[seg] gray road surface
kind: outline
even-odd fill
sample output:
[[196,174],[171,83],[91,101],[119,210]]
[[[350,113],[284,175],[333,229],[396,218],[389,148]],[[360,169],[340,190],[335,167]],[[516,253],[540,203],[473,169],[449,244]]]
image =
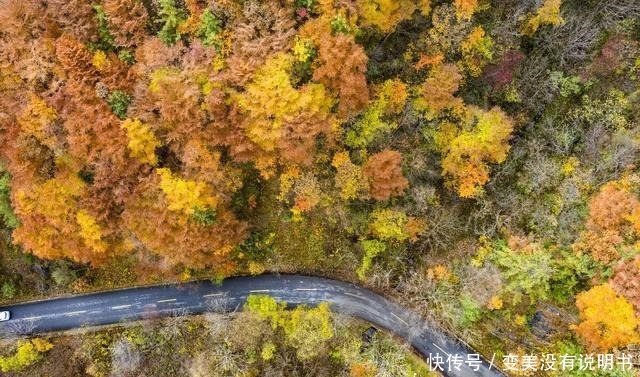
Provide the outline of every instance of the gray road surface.
[[261,276],[228,278],[218,285],[207,281],[134,288],[23,303],[0,308],[11,311],[11,320],[0,324],[0,332],[6,334],[32,334],[71,329],[86,326],[113,324],[118,322],[163,317],[187,311],[193,315],[209,311],[232,311],[241,309],[247,297],[252,294],[265,294],[293,305],[303,304],[312,305],[328,301],[334,311],[363,319],[379,327],[384,328],[409,342],[433,367],[448,377],[502,377],[507,376],[494,366],[492,361],[484,359],[462,342],[436,328],[408,310],[366,289],[347,283],[323,278],[294,275],[263,275]]

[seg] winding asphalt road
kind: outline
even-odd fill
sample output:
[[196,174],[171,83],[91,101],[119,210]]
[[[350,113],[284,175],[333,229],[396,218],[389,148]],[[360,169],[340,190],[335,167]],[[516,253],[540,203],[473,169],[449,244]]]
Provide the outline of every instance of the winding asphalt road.
[[153,318],[188,313],[197,314],[209,311],[225,312],[240,310],[250,294],[264,294],[286,302],[293,306],[301,304],[313,305],[328,301],[334,311],[363,319],[379,327],[386,329],[407,341],[429,361],[433,368],[448,377],[506,377],[491,361],[482,358],[468,346],[427,323],[422,319],[408,310],[366,289],[347,283],[323,278],[293,275],[264,275],[260,276],[228,278],[218,285],[207,281],[126,289],[29,302],[0,308],[11,311],[11,320],[0,324],[0,334],[32,334],[71,329],[86,326],[113,324],[118,322]]

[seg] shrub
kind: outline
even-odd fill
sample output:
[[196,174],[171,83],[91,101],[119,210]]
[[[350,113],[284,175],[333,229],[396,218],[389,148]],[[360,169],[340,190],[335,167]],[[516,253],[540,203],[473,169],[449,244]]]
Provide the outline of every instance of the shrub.
[[362,240],[361,244],[364,251],[364,255],[361,264],[356,272],[358,276],[361,280],[365,279],[367,273],[371,267],[374,258],[378,256],[386,251],[386,243],[376,240]]
[[4,372],[9,372],[20,371],[36,363],[42,358],[41,354],[50,350],[54,346],[46,340],[36,338],[28,341],[20,341],[18,344],[17,349],[14,355],[6,357],[0,357],[0,369]]

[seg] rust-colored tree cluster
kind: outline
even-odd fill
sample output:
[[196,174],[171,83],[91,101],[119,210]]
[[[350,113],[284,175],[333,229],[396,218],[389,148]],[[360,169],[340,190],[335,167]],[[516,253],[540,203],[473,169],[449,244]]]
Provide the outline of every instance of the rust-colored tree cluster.
[[597,260],[603,263],[609,264],[621,258],[619,248],[623,246],[628,239],[635,237],[640,227],[640,202],[633,192],[629,190],[628,182],[623,180],[606,183],[600,190],[589,202],[589,218],[586,225],[586,229],[574,246],[577,250],[589,252]]
[[[199,43],[194,43],[191,50],[176,45],[166,46],[150,33],[149,25],[153,22],[143,4],[134,0],[113,0],[96,7],[85,1],[5,2],[0,17],[12,30],[0,36],[3,93],[1,121],[2,155],[12,176],[12,204],[21,222],[14,234],[14,241],[33,254],[46,259],[69,258],[78,262],[100,265],[114,256],[139,250],[157,253],[171,264],[199,268],[210,267],[229,274],[232,267],[231,255],[246,233],[247,226],[236,219],[225,203],[240,186],[236,170],[223,164],[206,131],[207,123],[215,122],[205,111],[204,93],[213,91],[207,75],[214,70],[206,65],[217,52],[197,50]],[[188,211],[172,210],[173,201],[191,184],[213,190],[217,205],[200,207],[197,200]],[[161,167],[174,170],[176,184],[162,186],[158,174]]]
[[399,152],[390,150],[385,150],[373,155],[368,159],[363,168],[363,172],[369,181],[370,187],[369,189],[371,197],[377,200],[386,200],[393,196],[401,196],[408,185],[408,180],[402,175],[401,163],[402,157]]
[[[11,177],[11,203],[20,221],[13,238],[29,252],[46,259],[65,258],[97,266],[123,254],[154,255],[166,265],[193,268],[212,268],[228,274],[245,253],[242,245],[250,230],[251,210],[266,203],[285,203],[296,223],[337,201],[360,201],[363,206],[385,206],[390,199],[401,201],[410,184],[402,169],[402,146],[421,144],[423,124],[439,128],[433,134],[447,184],[465,197],[479,197],[493,164],[505,161],[514,124],[501,109],[485,110],[463,102],[465,78],[478,76],[492,57],[493,42],[488,32],[472,20],[484,8],[475,1],[456,1],[438,5],[428,0],[378,1],[290,1],[226,0],[221,2],[194,0],[15,1],[7,0],[0,9],[0,21],[5,27],[0,35],[0,123],[1,159]],[[365,36],[376,38],[407,26],[415,17],[431,19],[429,30],[411,31],[421,35],[415,40],[394,41],[407,49],[392,66],[367,72],[382,53]],[[266,184],[280,181],[280,196],[243,185],[256,176]],[[382,144],[402,133],[392,149]],[[242,212],[244,222],[234,212]]]
[[614,274],[610,282],[615,291],[619,294],[623,296],[635,307],[637,315],[640,315],[640,254],[634,258],[629,260],[621,261],[614,267]]

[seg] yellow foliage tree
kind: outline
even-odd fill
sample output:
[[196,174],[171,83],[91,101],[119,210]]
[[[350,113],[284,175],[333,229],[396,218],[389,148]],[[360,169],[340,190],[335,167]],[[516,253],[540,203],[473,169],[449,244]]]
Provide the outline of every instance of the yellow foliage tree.
[[362,194],[366,193],[368,185],[361,168],[350,160],[348,152],[342,152],[336,153],[332,161],[332,165],[337,171],[334,178],[336,188],[340,189],[340,197],[344,200],[348,200],[357,198]]
[[[273,154],[277,148],[292,148],[295,135],[302,137],[305,131],[297,128],[302,127],[308,127],[307,133],[313,136],[329,129],[332,122],[330,111],[334,101],[328,94],[323,85],[313,83],[305,85],[298,89],[294,88],[290,80],[290,71],[295,58],[291,55],[281,54],[265,62],[264,66],[255,74],[251,83],[247,84],[245,92],[236,96],[237,102],[242,112],[246,117],[241,126],[246,136],[264,152]],[[294,135],[291,143],[281,143],[285,131],[290,126]]]
[[547,25],[557,26],[562,25],[564,21],[560,14],[560,8],[563,0],[545,0],[541,7],[537,9],[535,13],[529,17],[522,27],[521,32],[527,36],[531,36],[536,33],[540,26]]
[[128,147],[132,156],[141,162],[153,165],[157,164],[157,157],[155,154],[155,150],[160,144],[160,143],[153,133],[149,126],[143,123],[138,119],[127,119],[122,122],[121,127],[126,131],[128,139]]
[[323,302],[313,309],[301,304],[291,311],[286,310],[286,303],[277,301],[272,297],[260,295],[250,295],[243,309],[261,319],[270,321],[272,329],[282,329],[287,343],[296,349],[297,356],[301,360],[308,360],[318,355],[326,341],[334,337],[335,333],[329,304]]
[[99,71],[103,71],[107,69],[109,64],[109,61],[105,52],[101,50],[97,50],[94,54],[92,60],[92,65]]
[[403,241],[409,238],[409,234],[406,230],[406,226],[409,220],[409,218],[404,212],[391,209],[380,209],[374,211],[371,216],[371,230],[376,237],[382,240],[392,240]]
[[361,19],[363,25],[378,27],[382,32],[387,33],[393,30],[400,21],[410,18],[416,7],[415,0],[356,0]]
[[363,258],[361,264],[356,271],[357,275],[361,280],[365,280],[367,273],[371,267],[374,259],[386,251],[387,248],[385,243],[378,240],[374,239],[372,240],[362,240],[361,245],[364,252]]
[[347,144],[353,147],[364,148],[375,139],[377,135],[395,130],[398,126],[397,122],[389,121],[385,121],[385,117],[400,113],[403,109],[407,98],[408,98],[407,85],[397,79],[392,79],[384,82],[381,86],[375,100],[369,106],[360,119],[346,132],[345,139]]
[[322,350],[321,345],[335,336],[329,303],[322,303],[314,308],[310,308],[303,306],[299,306],[291,312],[289,320],[285,322],[283,329],[285,333],[287,342],[296,349],[296,353],[299,359],[306,360],[313,358]]
[[76,215],[76,220],[80,228],[80,235],[87,246],[97,252],[104,252],[107,248],[107,244],[102,239],[102,231],[96,219],[85,211],[81,210]]
[[577,296],[576,304],[580,312],[581,321],[574,329],[581,338],[583,342],[590,350],[606,352],[613,348],[619,348],[640,341],[640,337],[637,331],[640,323],[634,312],[633,306],[622,297],[617,296],[616,292],[606,283],[592,288],[588,291],[582,293]]
[[173,175],[169,169],[165,168],[161,168],[156,170],[161,179],[160,182],[160,187],[166,198],[169,210],[182,213],[188,216],[194,215],[197,211],[201,211],[209,209],[215,209],[218,203],[218,199],[213,194],[209,186],[205,183],[182,179]]
[[492,58],[493,54],[491,50],[493,46],[493,40],[485,32],[482,26],[477,26],[472,30],[467,39],[463,41],[461,45],[462,59],[462,63],[468,70],[472,76],[479,76],[485,66]]
[[50,148],[53,148],[55,144],[55,139],[51,127],[57,118],[56,111],[50,107],[41,99],[36,94],[31,94],[28,104],[23,110],[18,120],[21,131],[27,135],[35,137],[40,142]]
[[419,0],[418,3],[419,9],[421,13],[425,16],[427,16],[430,14],[432,7],[431,0]]
[[502,163],[505,159],[510,148],[508,141],[513,130],[513,124],[510,118],[497,107],[487,111],[474,107],[469,107],[470,119],[461,128],[449,122],[442,124],[435,137],[437,147],[443,155],[442,164],[443,174],[447,179],[447,184],[456,190],[461,197],[469,198],[481,195],[483,186],[489,179],[489,163]]

